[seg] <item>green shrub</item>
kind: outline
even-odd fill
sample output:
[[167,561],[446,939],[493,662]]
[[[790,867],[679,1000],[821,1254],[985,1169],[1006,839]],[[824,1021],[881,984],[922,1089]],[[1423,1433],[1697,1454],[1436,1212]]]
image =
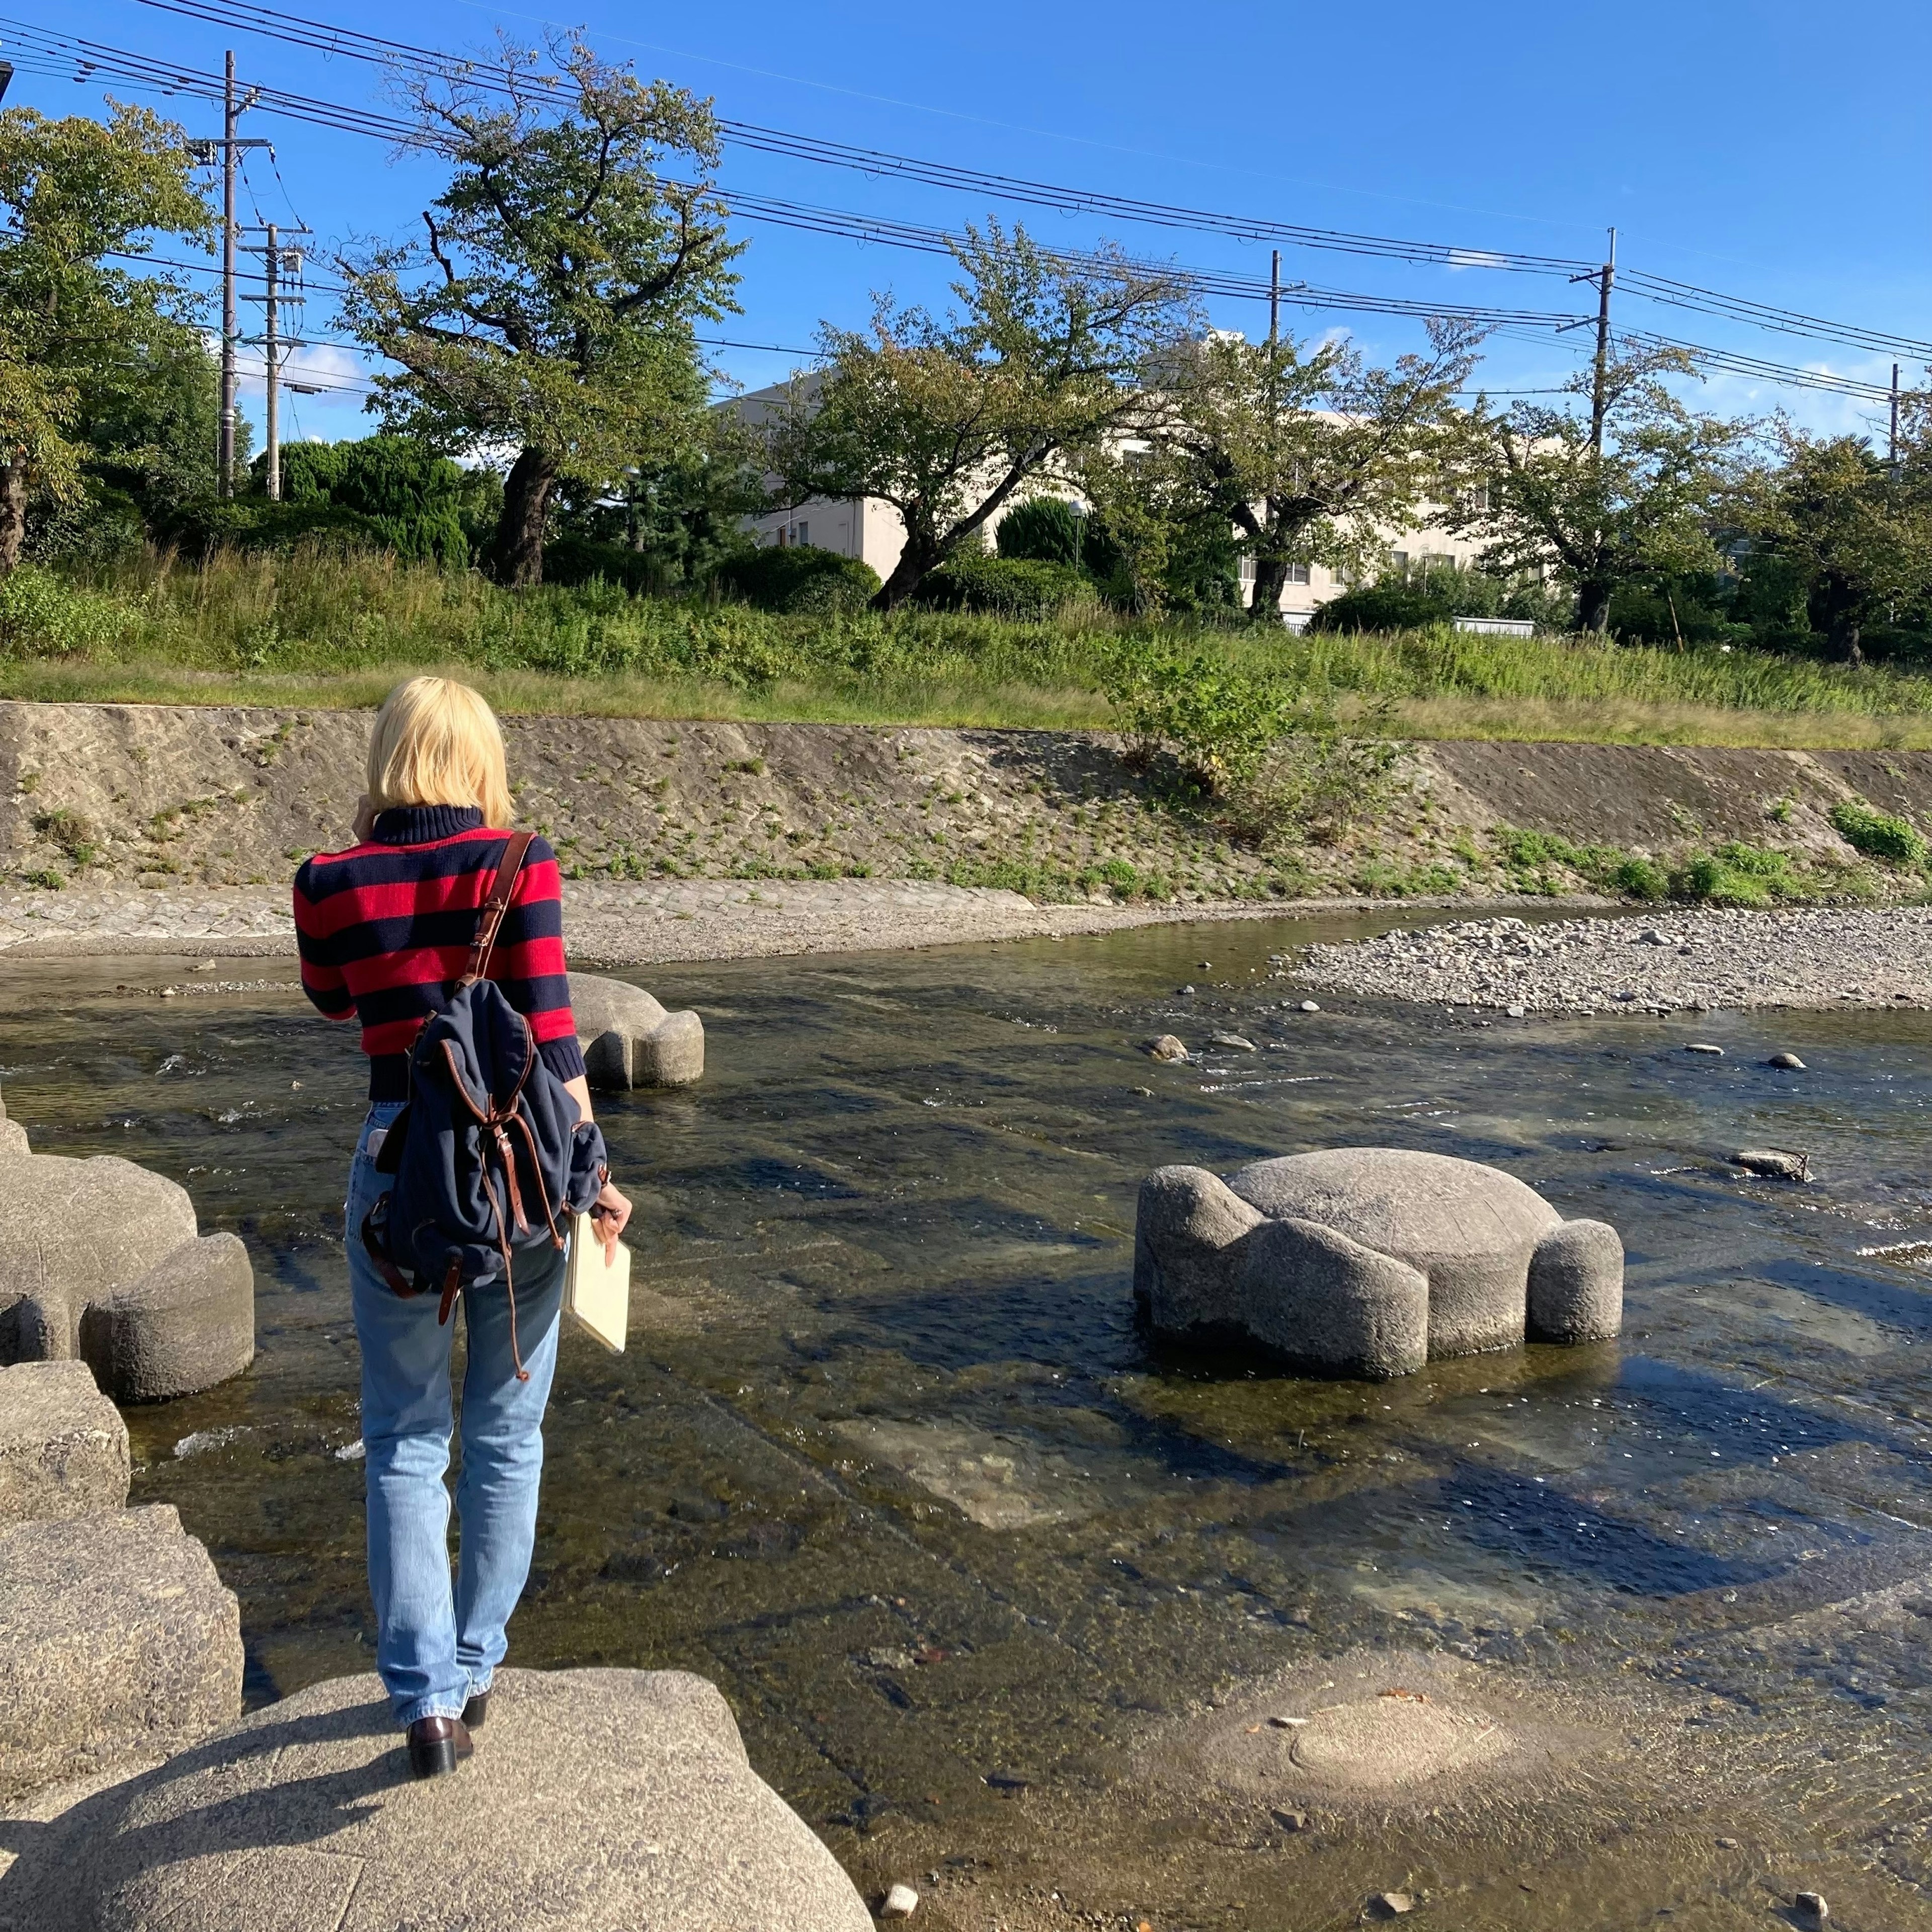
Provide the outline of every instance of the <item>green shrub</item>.
[[1799,886],[1786,854],[1731,841],[1712,853],[1696,854],[1670,874],[1670,897],[1678,900],[1750,908],[1765,907],[1796,893]]
[[545,582],[566,586],[580,586],[597,582],[619,587],[633,596],[650,594],[659,587],[655,580],[658,571],[652,559],[624,546],[567,534],[545,542],[543,571]]
[[1130,760],[1144,766],[1164,748],[1172,748],[1186,774],[1208,793],[1220,793],[1254,776],[1268,752],[1296,722],[1297,706],[1288,688],[1273,676],[1245,670],[1199,652],[1184,658],[1142,647],[1120,650],[1105,676],[1105,688],[1130,745]]
[[369,514],[314,495],[298,501],[273,502],[258,497],[195,500],[174,506],[157,519],[157,536],[190,558],[202,561],[224,550],[286,554],[302,546],[388,551],[408,561],[430,562],[446,568],[461,568],[467,564],[470,548],[454,505],[419,515]]
[[996,550],[1001,559],[1044,562],[1077,568],[1084,560],[1087,517],[1075,504],[1062,499],[1038,496],[1019,503],[1002,519],[995,534]]
[[1646,902],[1661,902],[1670,896],[1670,878],[1666,869],[1652,860],[1634,855],[1623,859],[1612,871],[1609,883],[1624,897]]
[[1228,785],[1229,808],[1223,823],[1231,837],[1265,850],[1299,841],[1333,845],[1352,827],[1380,816],[1394,796],[1403,746],[1388,734],[1389,711],[1386,705],[1364,720],[1362,730],[1344,734],[1331,713],[1303,704],[1288,732],[1267,748],[1252,772]]
[[956,555],[922,584],[916,601],[927,609],[972,612],[1020,620],[1052,619],[1072,605],[1096,600],[1095,586],[1083,572],[1068,564],[968,552]]
[[861,560],[810,544],[764,548],[727,560],[718,571],[718,580],[725,593],[766,611],[794,614],[856,609],[868,602],[882,586],[878,574]]
[[134,616],[117,598],[71,584],[44,566],[23,562],[0,580],[0,656],[67,656],[112,644]]
[[1318,633],[1387,632],[1424,628],[1445,622],[1454,614],[1448,596],[1438,588],[1432,576],[1411,582],[1400,578],[1386,578],[1372,585],[1357,586],[1322,605],[1316,612],[1308,628]]
[[1860,801],[1845,799],[1834,804],[1829,812],[1830,824],[1849,844],[1862,855],[1891,864],[1922,866],[1928,854],[1926,840],[1906,820],[1877,812]]

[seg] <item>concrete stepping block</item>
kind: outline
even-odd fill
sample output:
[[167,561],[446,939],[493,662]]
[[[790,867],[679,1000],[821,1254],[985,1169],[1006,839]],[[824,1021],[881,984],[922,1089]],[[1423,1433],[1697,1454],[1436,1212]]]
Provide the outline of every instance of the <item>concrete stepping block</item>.
[[[240,1710],[243,1655],[236,1598],[222,1586],[203,1545],[184,1533],[175,1509],[163,1505],[18,1526],[0,1533],[0,1804],[39,1787],[181,1750],[234,1718]],[[0,1925],[7,1922],[9,1904],[0,1888]],[[15,1913],[18,1925],[40,1922]]]
[[572,1010],[591,1087],[607,1090],[625,1090],[638,1087],[672,1087],[690,1084],[702,1077],[704,1062],[704,1036],[702,1021],[695,1012],[668,1012],[647,991],[626,982],[574,972],[568,976]]
[[870,1932],[871,1915],[830,1851],[752,1769],[728,1706],[711,1683],[686,1672],[588,1670],[559,1672],[500,1672],[473,1756],[450,1775],[413,1782],[375,1678],[336,1678],[256,1712],[155,1770],[82,1802],[39,1836],[0,1883],[0,1919],[51,1932],[606,1932],[619,1927],[682,1932]]
[[1612,1337],[1621,1330],[1624,1252],[1615,1230],[1599,1222],[1570,1222],[1521,1180],[1480,1163],[1402,1149],[1342,1148],[1256,1162],[1223,1178],[1194,1166],[1162,1167],[1142,1182],[1137,1213],[1134,1294],[1141,1317],[1157,1335],[1214,1345],[1252,1343],[1283,1360],[1330,1372],[1377,1378],[1414,1372],[1427,1361],[1520,1346],[1526,1340],[1578,1343]]
[[84,1360],[23,1364],[0,1371],[0,1528],[29,1520],[64,1519],[124,1508],[131,1480],[127,1430],[117,1409],[100,1392]]
[[184,1190],[164,1177],[115,1156],[86,1159],[30,1154],[0,1156],[0,1362],[84,1359],[107,1396],[120,1403],[162,1400],[207,1388],[241,1372],[253,1358],[254,1336],[253,1274],[244,1245],[231,1234],[199,1235],[194,1206]]

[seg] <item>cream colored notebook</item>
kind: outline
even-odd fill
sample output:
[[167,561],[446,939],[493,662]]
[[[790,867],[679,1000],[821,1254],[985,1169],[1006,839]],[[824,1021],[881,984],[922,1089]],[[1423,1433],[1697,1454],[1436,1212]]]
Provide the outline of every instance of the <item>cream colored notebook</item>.
[[608,1256],[589,1213],[576,1216],[566,1272],[564,1307],[580,1328],[612,1352],[623,1352],[627,1336],[631,1251],[620,1241]]

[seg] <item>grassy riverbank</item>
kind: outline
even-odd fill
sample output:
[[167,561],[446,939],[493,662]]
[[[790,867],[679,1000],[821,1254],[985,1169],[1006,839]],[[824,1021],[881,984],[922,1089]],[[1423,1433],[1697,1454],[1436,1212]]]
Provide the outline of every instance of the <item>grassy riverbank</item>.
[[24,571],[0,586],[0,696],[36,700],[356,706],[372,703],[399,676],[416,668],[457,668],[507,712],[536,715],[1104,729],[1112,721],[1103,674],[1121,651],[1204,651],[1218,660],[1331,694],[1342,713],[1392,700],[1396,728],[1414,737],[1823,748],[1932,746],[1932,677],[1882,667],[1852,668],[1753,652],[1661,650],[1420,632],[1376,637],[1309,637],[1150,626],[1099,613],[1042,624],[923,612],[779,616],[745,608],[635,598],[598,586],[509,594],[473,574],[446,574],[386,558],[307,554],[282,558],[223,556],[199,569],[152,556],[77,578]]

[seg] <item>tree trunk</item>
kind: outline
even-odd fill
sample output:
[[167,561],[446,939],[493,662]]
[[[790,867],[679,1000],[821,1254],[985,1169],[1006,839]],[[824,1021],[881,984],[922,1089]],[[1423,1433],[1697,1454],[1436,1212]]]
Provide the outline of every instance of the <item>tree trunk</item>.
[[1579,587],[1579,622],[1584,632],[1600,637],[1606,634],[1610,603],[1616,586],[1608,579],[1586,579]]
[[1279,626],[1284,622],[1280,601],[1287,580],[1289,560],[1286,556],[1257,554],[1255,558],[1255,574],[1248,614],[1250,622]]
[[883,612],[890,611],[907,601],[944,560],[922,547],[908,543],[892,572],[871,601],[871,608]]
[[503,504],[490,553],[491,573],[498,582],[510,587],[532,587],[542,583],[544,526],[548,497],[559,476],[559,466],[547,452],[527,447],[518,454],[506,481]]
[[1829,635],[1833,650],[1843,662],[1852,666],[1861,666],[1864,662],[1862,649],[1862,626],[1854,605],[1834,609]]
[[24,465],[16,464],[0,465],[0,577],[10,573],[20,562],[25,535],[28,481]]

